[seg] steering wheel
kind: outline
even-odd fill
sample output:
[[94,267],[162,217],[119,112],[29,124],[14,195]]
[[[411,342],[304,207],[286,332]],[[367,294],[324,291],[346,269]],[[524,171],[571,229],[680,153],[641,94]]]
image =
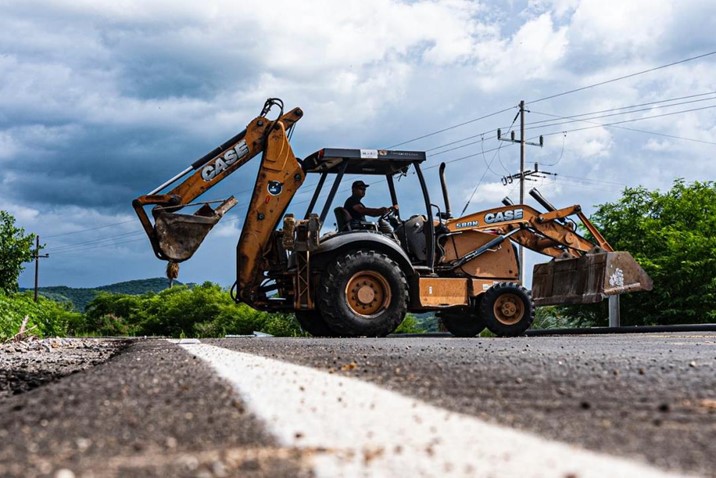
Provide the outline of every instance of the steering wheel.
[[393,207],[392,206],[388,208],[388,210],[382,215],[381,215],[379,219],[382,220],[386,220],[386,221],[396,213],[398,211]]

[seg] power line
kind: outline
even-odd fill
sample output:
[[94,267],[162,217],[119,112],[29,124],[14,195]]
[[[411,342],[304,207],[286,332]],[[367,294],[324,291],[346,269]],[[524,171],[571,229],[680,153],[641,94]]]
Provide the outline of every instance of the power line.
[[126,221],[118,222],[92,228],[85,229],[52,235],[42,237],[47,238],[51,238],[63,236],[68,235],[77,234],[89,231],[92,231],[119,225],[126,224],[131,222],[135,222],[135,220],[128,220]]
[[560,173],[559,177],[590,182],[618,186],[623,187],[627,187],[626,184],[610,181],[600,179],[596,179],[580,177],[561,174]]
[[112,236],[75,243],[65,244],[58,246],[55,248],[49,248],[49,251],[53,253],[62,252],[69,250],[87,247],[94,245],[110,245],[112,240],[113,241],[117,239],[134,236],[142,234],[142,231],[132,231],[132,232],[114,235]]
[[[690,112],[716,108],[716,104],[711,106],[696,108],[668,113],[661,114],[626,120],[611,123],[599,124],[598,125],[568,130],[565,132],[574,132],[597,128],[600,127],[607,127],[631,122],[644,121],[642,120],[652,119],[680,114]],[[566,131],[560,131],[558,132],[545,133],[541,136],[549,136],[558,134],[562,134]]]
[[[487,168],[478,182],[460,214],[460,216],[464,215],[479,187],[486,176],[487,172],[491,170],[491,165],[495,158],[499,156],[500,151],[504,143],[501,141],[496,149],[496,152],[491,161],[487,164]],[[512,128],[517,119],[518,115],[517,114],[514,118],[512,123],[508,129],[508,133]],[[520,110],[522,113],[523,104],[522,102],[520,105]],[[482,151],[483,156],[484,158],[484,151]]]
[[63,254],[68,254],[80,252],[87,250],[102,248],[109,246],[115,246],[141,241],[146,239],[143,237],[139,237],[141,238],[131,239],[114,243],[106,244],[98,244],[81,248],[68,249],[57,252],[53,252],[54,255]]
[[[629,109],[638,108],[645,106],[651,106],[664,103],[688,99],[710,95],[716,95],[716,91],[709,92],[660,100],[639,104],[612,108],[608,109],[566,116],[556,116],[563,119],[568,119],[594,115]],[[665,107],[677,106],[683,104],[693,103],[703,101],[708,101],[716,99],[715,97],[687,102],[677,103],[669,105],[665,105]],[[549,122],[552,120],[531,121],[531,125]],[[546,113],[540,113],[530,109],[531,112],[548,116],[551,116]],[[627,114],[634,111],[627,111],[621,114]]]
[[555,162],[551,163],[547,163],[539,162],[544,166],[554,166],[558,164],[561,160],[563,157],[565,149],[567,133],[563,131],[563,140],[561,149],[560,154],[558,158]]
[[[535,129],[545,128],[553,126],[560,126],[577,122],[611,117],[616,116],[643,112],[648,111],[653,111],[653,108],[643,108],[629,111],[592,116],[588,114],[584,114],[569,116],[565,118],[567,121],[544,120],[533,123],[531,127],[525,128],[530,130]],[[671,105],[663,106],[666,108],[705,101],[716,100],[716,98],[710,98],[706,100],[696,100],[677,103]],[[681,112],[688,112],[694,110],[685,110]],[[537,113],[548,116],[546,113]],[[588,116],[585,118],[579,118],[583,116]]]
[[570,90],[528,102],[528,104],[533,104],[584,90],[611,83],[625,79],[634,77],[662,69],[692,61],[710,56],[716,54],[716,50],[711,52],[688,58],[667,64],[637,72],[586,86]]
[[[619,129],[646,134],[665,137],[673,139],[695,142],[705,144],[716,145],[716,142],[684,137],[680,136],[657,132],[638,129],[615,125],[599,123],[583,119],[574,122],[583,122],[596,125],[595,127],[606,127],[615,129]],[[565,118],[559,116],[546,113],[536,112],[532,113],[548,116],[565,119]],[[565,137],[567,132],[564,130]]]
[[[456,147],[433,153],[430,154],[430,157],[434,157],[443,154],[461,149],[477,144],[483,145],[485,140],[483,135],[492,132],[492,130],[480,134],[481,138],[479,141],[473,141],[460,146],[456,146]],[[425,151],[427,152],[436,149],[441,148],[439,147]],[[466,138],[457,142],[463,141],[466,139],[471,139],[472,137]],[[489,140],[494,138],[488,138]]]
[[387,149],[391,149],[413,142],[445,132],[463,126],[509,111],[515,108],[513,106],[493,113],[469,120],[459,124],[454,125],[432,132],[423,135],[388,147]]

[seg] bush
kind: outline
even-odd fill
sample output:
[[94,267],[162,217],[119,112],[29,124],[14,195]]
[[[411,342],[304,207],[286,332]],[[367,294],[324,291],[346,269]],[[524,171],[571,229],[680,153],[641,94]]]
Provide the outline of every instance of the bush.
[[426,333],[426,329],[420,326],[416,317],[413,314],[407,313],[402,323],[397,328],[394,333],[401,334],[419,334]]
[[69,326],[81,321],[82,314],[69,310],[70,305],[56,302],[40,296],[35,303],[31,292],[7,294],[0,294],[0,340],[6,340],[16,335],[19,331],[25,316],[29,317],[25,328],[30,334],[40,337],[63,336],[67,335]]
[[[652,291],[623,295],[621,301],[621,317],[624,325],[656,325],[710,323],[716,320],[716,215],[716,182],[695,182],[690,185],[679,179],[675,181],[671,189],[665,192],[649,191],[644,188],[626,188],[621,199],[617,202],[600,205],[591,220],[615,249],[629,251],[653,279],[654,287]],[[604,301],[599,304],[565,308],[569,314],[593,324],[607,325],[608,303]]]
[[291,314],[271,314],[254,310],[245,304],[236,304],[225,290],[213,283],[207,282],[201,285],[190,288],[186,286],[176,286],[158,293],[150,292],[137,297],[123,294],[101,293],[87,305],[85,334],[117,335],[155,335],[176,337],[219,337],[229,334],[246,335],[259,331],[278,336],[294,336],[303,335],[299,326]]
[[535,319],[531,327],[534,329],[547,329],[570,328],[592,327],[596,325],[588,316],[584,317],[570,315],[569,311],[563,307],[555,306],[545,306],[541,307],[537,307],[535,313]]

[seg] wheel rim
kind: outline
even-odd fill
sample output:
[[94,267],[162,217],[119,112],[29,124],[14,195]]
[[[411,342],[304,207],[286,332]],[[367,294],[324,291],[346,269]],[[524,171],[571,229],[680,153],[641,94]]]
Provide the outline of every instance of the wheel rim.
[[495,302],[493,309],[494,315],[497,320],[503,324],[508,325],[513,325],[519,322],[523,318],[525,311],[524,303],[519,296],[510,293],[506,293],[499,296]]
[[347,303],[349,307],[354,313],[364,316],[373,316],[387,308],[390,303],[392,296],[389,284],[385,278],[380,274],[374,271],[362,271],[355,274],[348,280],[345,291]]

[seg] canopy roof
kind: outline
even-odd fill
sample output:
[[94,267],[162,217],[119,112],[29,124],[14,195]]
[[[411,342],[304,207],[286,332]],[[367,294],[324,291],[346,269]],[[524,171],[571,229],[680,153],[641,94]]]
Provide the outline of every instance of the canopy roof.
[[347,163],[345,174],[380,175],[392,175],[396,173],[405,172],[411,164],[422,162],[426,160],[425,152],[357,149],[324,148],[310,155],[303,160],[303,168],[306,173],[338,173],[342,168],[343,163]]

